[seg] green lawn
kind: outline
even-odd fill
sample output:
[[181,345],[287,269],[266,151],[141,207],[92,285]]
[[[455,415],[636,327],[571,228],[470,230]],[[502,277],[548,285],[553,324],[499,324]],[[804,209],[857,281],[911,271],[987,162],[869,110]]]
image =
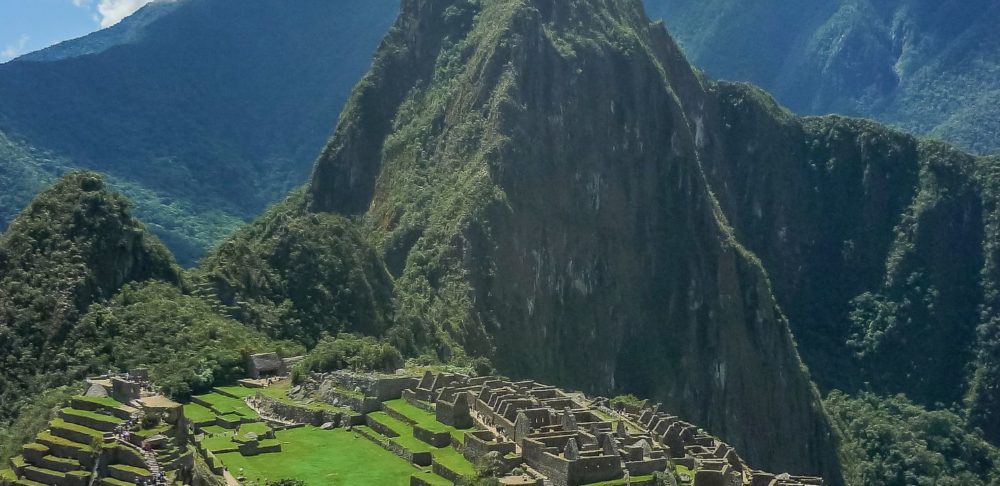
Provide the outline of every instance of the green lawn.
[[76,400],[93,403],[99,405],[110,408],[118,408],[123,404],[117,401],[112,398],[108,397],[96,397],[76,396],[72,398]]
[[402,399],[398,399],[384,402],[384,405],[396,412],[403,415],[412,420],[418,425],[432,432],[444,432],[448,431],[449,427],[442,423],[437,421],[435,414],[428,412],[409,403]]
[[416,424],[432,432],[449,432],[459,443],[464,443],[465,430],[449,426],[437,421],[435,414],[424,410],[411,404],[403,399],[398,399],[384,402],[384,405],[416,422]]
[[213,410],[216,410],[220,414],[236,413],[244,417],[255,418],[259,416],[240,399],[236,399],[216,393],[209,393],[209,394],[197,396],[197,398],[211,405]]
[[213,390],[217,391],[221,391],[241,398],[245,398],[250,396],[254,396],[259,389],[254,389],[242,386],[224,386],[220,387],[217,387]]
[[213,453],[222,450],[236,449],[239,445],[232,441],[232,434],[228,434],[206,437],[202,441],[202,443],[207,450]]
[[234,475],[238,475],[242,467],[248,480],[292,478],[303,480],[311,485],[408,486],[410,476],[421,471],[405,461],[362,437],[342,429],[324,431],[314,427],[302,427],[276,433],[282,445],[282,452],[248,457],[244,457],[238,453],[219,454],[220,459]]
[[99,413],[70,408],[65,408],[61,411],[68,415],[90,418],[95,421],[101,422],[113,425],[119,425],[125,422],[124,421],[116,417]]
[[462,454],[452,447],[446,447],[439,449],[431,449],[432,456],[440,463],[455,472],[463,476],[470,477],[475,475],[475,466],[467,460]]
[[64,420],[57,418],[50,421],[50,426],[54,428],[58,428],[75,431],[89,436],[95,439],[103,439],[103,433],[99,431],[90,428],[75,424],[66,422]]
[[201,422],[210,421],[215,419],[215,413],[203,406],[195,403],[190,403],[183,405],[185,417],[194,422]]
[[216,425],[209,426],[203,427],[200,429],[207,435],[214,435],[230,433],[230,435],[232,431],[223,427]]
[[264,422],[257,422],[255,423],[251,423],[241,424],[238,431],[238,439],[246,441],[248,439],[247,435],[251,433],[255,434],[259,440],[264,438],[262,437],[271,429]]
[[[626,482],[622,479],[616,479],[597,483],[593,483],[588,486],[625,486]],[[650,475],[636,476],[630,478],[631,482],[635,483],[653,480],[653,476],[651,473]]]
[[[474,466],[455,449],[451,447],[435,448],[413,436],[413,427],[394,418],[383,412],[374,412],[368,415],[374,420],[384,425],[397,433],[400,437],[389,439],[412,451],[429,451],[436,460],[450,469],[465,476],[470,476],[475,474]],[[445,428],[453,429],[443,424],[439,424]]]

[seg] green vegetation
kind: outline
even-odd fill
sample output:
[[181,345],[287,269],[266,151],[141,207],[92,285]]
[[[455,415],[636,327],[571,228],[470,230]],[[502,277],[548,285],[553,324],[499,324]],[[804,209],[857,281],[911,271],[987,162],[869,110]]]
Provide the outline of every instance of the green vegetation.
[[[111,176],[114,186],[134,201],[138,213],[186,265],[192,265],[238,225],[258,215],[267,206],[304,181],[354,83],[370,65],[372,53],[399,10],[394,0],[338,1],[304,3],[291,10],[275,4],[261,4],[249,10],[222,3],[155,5],[156,15],[136,15],[107,32],[98,32],[28,57],[45,62],[11,62],[0,66],[0,117],[3,121],[0,141],[0,230],[45,185],[70,168],[97,168]],[[248,46],[234,40],[247,31],[267,32],[263,41]],[[227,18],[225,25],[206,26],[203,18]],[[155,61],[166,54],[172,62]]]
[[257,413],[247,406],[244,401],[216,393],[210,393],[193,397],[195,400],[207,403],[211,408],[212,412],[218,415],[224,415],[235,414],[242,417],[253,418],[258,418]]
[[29,398],[48,388],[69,383],[94,370],[84,356],[91,350],[69,338],[90,305],[98,300],[108,298],[128,282],[155,279],[179,282],[179,273],[169,253],[156,239],[145,234],[142,225],[132,217],[127,201],[120,196],[106,191],[103,180],[93,173],[74,173],[67,176],[35,199],[12,223],[0,240],[0,356],[4,356],[4,365],[0,369],[0,423]]
[[282,452],[243,458],[238,452],[220,454],[219,457],[234,474],[242,469],[244,476],[253,481],[292,477],[313,484],[373,486],[405,486],[409,484],[409,476],[420,471],[404,460],[386,451],[364,438],[343,429],[325,431],[311,426],[277,432],[277,440],[282,444]]
[[233,381],[244,376],[244,355],[262,350],[285,349],[288,355],[301,352],[297,346],[277,343],[237,322],[218,315],[206,300],[185,294],[175,286],[160,282],[144,284],[127,286],[109,302],[93,306],[72,334],[76,342],[91,346],[81,346],[81,358],[91,363],[91,369],[149,367],[151,377],[167,394],[180,398],[211,389],[212,385]]
[[989,444],[976,434],[968,431],[962,417],[948,411],[928,411],[901,396],[883,397],[865,393],[853,398],[835,390],[824,401],[836,426],[842,436],[841,453],[845,471],[845,478],[849,484],[861,486],[870,485],[896,486],[911,485],[991,485],[1000,479],[1000,450]]
[[391,326],[391,303],[392,281],[379,260],[350,220],[330,214],[302,214],[301,195],[294,195],[287,200],[271,209],[257,221],[241,229],[205,259],[199,274],[224,304],[235,308],[230,312],[241,321],[275,337],[292,339],[314,347],[322,333],[360,332],[369,335],[381,335]]
[[402,356],[398,350],[390,344],[378,340],[370,336],[364,336],[348,334],[339,334],[336,338],[328,337],[321,340],[315,348],[311,350],[304,361],[297,365],[297,369],[293,377],[300,376],[302,372],[326,372],[335,370],[346,369],[358,371],[373,371],[392,372],[404,365]]
[[[753,82],[774,94],[782,103],[803,114],[840,113],[874,118],[923,135],[942,138],[970,150],[988,154],[1000,149],[1000,126],[997,122],[1000,91],[996,85],[996,73],[1000,66],[993,26],[1000,13],[996,4],[986,0],[974,0],[946,5],[922,0],[858,0],[817,4],[809,0],[749,3],[731,0],[645,0],[650,16],[664,19],[694,64],[703,68],[713,77]],[[904,28],[908,35],[897,35]]]
[[48,390],[34,397],[32,401],[23,407],[15,420],[5,427],[0,422],[0,463],[5,464],[8,458],[20,453],[21,445],[28,442],[48,426],[48,422],[57,415],[58,411],[68,402],[72,394],[68,388],[62,387]]

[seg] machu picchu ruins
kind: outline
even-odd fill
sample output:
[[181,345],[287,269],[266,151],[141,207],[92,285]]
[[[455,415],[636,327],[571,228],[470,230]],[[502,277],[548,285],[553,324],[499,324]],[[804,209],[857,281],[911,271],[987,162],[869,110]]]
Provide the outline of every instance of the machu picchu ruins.
[[[747,465],[732,447],[651,402],[586,396],[529,380],[516,381],[496,376],[473,376],[441,370],[402,369],[393,374],[340,371],[307,374],[294,385],[288,371],[298,360],[271,353],[249,356],[246,365],[247,377],[232,386],[215,387],[211,393],[196,395],[183,406],[159,394],[143,368],[86,379],[77,397],[14,460],[0,478],[2,486],[183,485],[196,483],[196,462],[229,485],[260,485],[263,481],[295,476],[282,471],[283,464],[293,468],[306,464],[329,474],[348,474],[328,484],[407,484],[414,486],[473,484],[481,466],[488,463],[502,486],[644,485],[675,484],[698,486],[815,486],[825,484],[821,478],[766,473]],[[352,479],[348,471],[337,471],[337,461],[373,461],[381,479]],[[327,484],[310,477],[305,484]]]

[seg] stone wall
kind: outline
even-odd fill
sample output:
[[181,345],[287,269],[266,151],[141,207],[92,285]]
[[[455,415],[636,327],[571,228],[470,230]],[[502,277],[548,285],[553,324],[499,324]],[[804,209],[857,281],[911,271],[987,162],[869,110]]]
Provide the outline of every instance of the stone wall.
[[117,377],[111,378],[112,387],[111,396],[116,400],[123,403],[128,403],[141,397],[141,388],[139,383],[125,380]]
[[349,408],[358,413],[365,414],[381,410],[382,406],[380,401],[373,397],[367,397],[357,396],[351,393],[340,390],[324,383],[320,390],[320,397],[327,403],[337,406]]
[[276,417],[282,420],[318,426],[328,423],[332,423],[336,426],[340,426],[343,418],[343,414],[326,411],[316,410],[312,410],[305,407],[281,402],[273,398],[258,392],[255,397],[256,403],[258,407],[264,414]]
[[467,392],[461,392],[456,395],[453,402],[449,402],[440,400],[436,403],[435,412],[436,419],[440,422],[454,427],[460,429],[464,429],[471,428],[474,424],[469,407],[469,396]]
[[322,375],[322,381],[328,381],[337,387],[348,390],[354,390],[359,389],[366,397],[373,397],[380,401],[392,400],[401,398],[403,390],[414,388],[418,385],[419,381],[416,377],[403,375],[371,373],[359,373],[344,371],[336,371]]
[[414,425],[413,430],[413,435],[419,440],[437,448],[440,448],[449,446],[451,442],[451,435],[447,432],[433,432],[418,425]]
[[412,451],[395,442],[384,436],[380,437],[375,435],[370,431],[363,428],[355,429],[359,434],[383,448],[410,462],[419,466],[429,466],[432,462],[432,457],[430,451]]
[[78,398],[73,398],[71,402],[71,408],[81,410],[93,412],[104,412],[123,420],[127,420],[131,418],[131,414],[125,409],[115,407],[111,407],[87,400]]
[[474,432],[466,432],[465,437],[463,454],[465,458],[474,463],[477,460],[490,452],[497,452],[502,456],[516,452],[516,445],[512,442],[496,442],[494,433],[487,431],[478,431]]

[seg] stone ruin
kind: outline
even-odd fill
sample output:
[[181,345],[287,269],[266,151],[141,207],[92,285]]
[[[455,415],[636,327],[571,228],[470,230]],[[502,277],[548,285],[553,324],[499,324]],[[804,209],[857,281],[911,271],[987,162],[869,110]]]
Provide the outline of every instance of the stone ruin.
[[432,403],[439,422],[462,428],[472,426],[478,430],[465,434],[463,455],[473,462],[491,452],[499,453],[510,470],[518,466],[534,471],[555,486],[587,484],[630,477],[635,478],[684,466],[692,475],[688,480],[694,486],[819,486],[824,484],[821,478],[771,474],[749,468],[733,448],[695,426],[661,410],[660,404],[621,404],[614,410],[607,399],[588,400],[533,381],[511,381],[495,377],[471,378],[456,374],[427,372],[413,388],[404,390],[401,396],[414,405],[424,407]]

